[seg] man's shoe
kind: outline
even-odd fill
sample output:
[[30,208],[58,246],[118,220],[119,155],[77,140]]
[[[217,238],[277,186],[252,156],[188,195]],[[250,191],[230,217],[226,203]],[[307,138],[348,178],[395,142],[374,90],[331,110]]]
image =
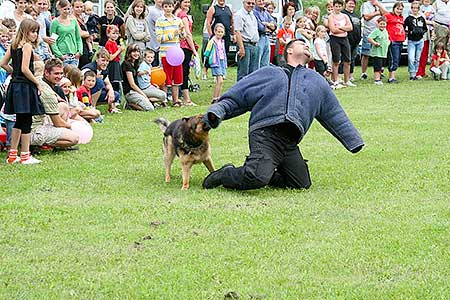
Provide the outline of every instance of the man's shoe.
[[232,164],[230,162],[219,169],[209,174],[204,180],[202,184],[203,188],[206,189],[210,189],[215,188],[221,185],[222,184],[221,179],[221,174],[225,169],[229,168],[233,168],[236,167]]
[[363,80],[367,80],[368,76],[367,73],[362,73],[361,76],[362,81]]

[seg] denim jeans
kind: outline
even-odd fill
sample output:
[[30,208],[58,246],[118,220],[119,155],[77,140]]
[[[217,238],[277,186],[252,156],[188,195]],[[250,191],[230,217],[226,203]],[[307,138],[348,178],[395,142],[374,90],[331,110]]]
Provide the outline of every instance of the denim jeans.
[[258,44],[258,52],[259,50],[258,57],[258,64],[259,68],[266,67],[264,66],[269,66],[270,58],[270,45],[269,36],[265,35],[261,35]]
[[408,53],[408,70],[410,74],[410,77],[415,77],[418,70],[419,62],[424,43],[423,40],[415,41],[410,41],[409,39],[408,44],[408,49],[407,47]]
[[241,59],[238,54],[238,56],[237,65],[238,63],[237,77],[237,81],[238,81],[247,75],[258,69],[258,48],[256,44],[255,46],[248,44],[244,44],[245,54],[246,55],[242,58]]
[[63,59],[63,64],[64,66],[69,65],[73,65],[77,67],[78,67],[79,61],[78,59],[74,57],[69,57],[71,58],[68,58],[64,60]]
[[6,144],[5,146],[10,146],[11,142],[11,139],[12,131],[14,127],[15,123],[14,121],[6,120],[5,121],[7,137]]
[[401,51],[403,44],[403,42],[391,42],[388,49],[388,68],[389,72],[395,71],[398,69],[401,57]]

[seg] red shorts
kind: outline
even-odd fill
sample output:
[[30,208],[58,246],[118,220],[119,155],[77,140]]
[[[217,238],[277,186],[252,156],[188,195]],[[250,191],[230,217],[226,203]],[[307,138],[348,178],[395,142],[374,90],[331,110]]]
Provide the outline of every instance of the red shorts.
[[183,69],[182,65],[176,66],[172,66],[167,62],[166,57],[161,57],[162,61],[163,69],[166,74],[166,86],[178,85],[182,85],[183,81]]

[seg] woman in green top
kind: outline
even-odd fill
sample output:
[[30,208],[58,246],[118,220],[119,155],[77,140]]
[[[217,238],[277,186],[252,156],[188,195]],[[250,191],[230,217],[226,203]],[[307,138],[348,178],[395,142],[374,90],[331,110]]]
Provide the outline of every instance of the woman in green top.
[[[60,14],[61,15],[53,20],[50,27],[51,37],[56,37],[56,42],[52,44],[51,48],[54,55],[62,60],[65,65],[70,64],[78,66],[78,61],[83,49],[82,46],[82,40],[80,34],[80,30],[76,19],[71,17],[70,18],[71,8],[71,3],[67,0],[60,0],[57,7]],[[57,34],[57,37],[53,35]]]

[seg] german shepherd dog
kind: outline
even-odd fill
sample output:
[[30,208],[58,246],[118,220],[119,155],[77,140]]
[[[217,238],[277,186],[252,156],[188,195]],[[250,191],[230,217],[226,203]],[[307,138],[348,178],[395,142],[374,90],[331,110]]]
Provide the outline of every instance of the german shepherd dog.
[[209,140],[209,132],[210,128],[203,120],[203,115],[200,114],[192,117],[187,117],[170,122],[163,118],[159,118],[155,120],[164,134],[163,143],[163,148],[165,168],[165,182],[170,182],[171,178],[170,172],[172,164],[176,154],[180,158],[182,170],[182,178],[183,182],[181,190],[188,190],[191,170],[193,164],[202,162],[210,172],[214,172],[214,166],[212,161]]

